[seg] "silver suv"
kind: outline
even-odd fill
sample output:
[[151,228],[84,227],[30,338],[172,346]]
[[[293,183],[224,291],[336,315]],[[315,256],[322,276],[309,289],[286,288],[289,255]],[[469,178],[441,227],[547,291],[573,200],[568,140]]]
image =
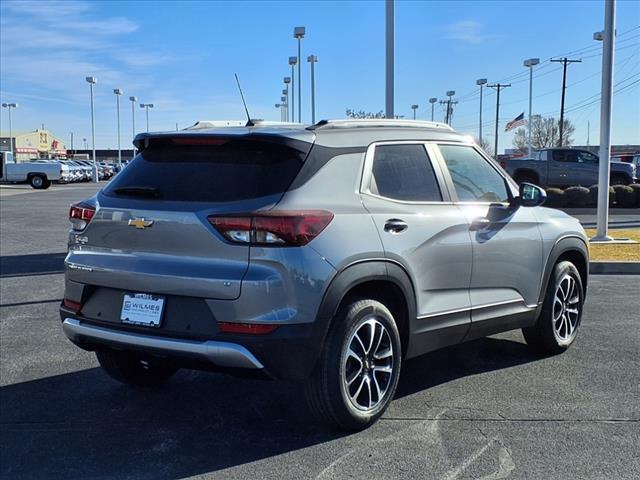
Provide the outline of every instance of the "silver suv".
[[134,141],[140,154],[112,182],[91,199],[71,206],[69,252],[65,262],[66,291],[60,311],[64,333],[74,344],[96,353],[101,366],[114,378],[127,384],[150,386],[164,382],[181,367],[304,380],[306,395],[313,412],[345,429],[365,428],[381,416],[394,396],[403,361],[438,348],[521,327],[528,345],[544,353],[561,353],[573,343],[580,324],[588,277],[588,241],[578,221],[557,210],[542,208],[545,191],[529,183],[518,186],[481,149],[446,125],[428,122],[382,120],[322,121],[314,126],[257,124],[245,127],[195,128],[177,132],[139,134]]

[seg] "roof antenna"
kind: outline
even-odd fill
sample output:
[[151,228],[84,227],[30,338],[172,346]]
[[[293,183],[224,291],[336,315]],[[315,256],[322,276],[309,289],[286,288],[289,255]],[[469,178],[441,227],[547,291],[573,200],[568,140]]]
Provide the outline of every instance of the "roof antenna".
[[245,126],[248,127],[255,126],[251,119],[245,100],[240,84],[238,77],[236,73],[234,73],[237,84],[241,97],[247,117],[248,120]]

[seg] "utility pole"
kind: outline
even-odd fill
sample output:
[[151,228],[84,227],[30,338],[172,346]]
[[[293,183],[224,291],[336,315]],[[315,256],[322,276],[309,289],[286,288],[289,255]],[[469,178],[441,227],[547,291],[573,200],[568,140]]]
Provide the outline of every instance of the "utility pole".
[[438,102],[442,105],[446,105],[445,118],[445,123],[451,126],[453,111],[453,106],[459,102],[457,101],[453,101],[452,98],[455,94],[455,91],[447,91],[446,95],[449,97],[448,100]]
[[386,28],[385,32],[386,42],[386,57],[385,62],[386,66],[385,70],[386,72],[385,77],[386,81],[385,86],[385,110],[386,118],[394,118],[394,16],[395,0],[385,0],[385,24]]
[[496,108],[495,132],[494,149],[494,158],[497,158],[498,152],[498,137],[499,117],[500,95],[500,90],[506,88],[511,87],[511,84],[504,84],[496,83],[498,84],[487,85],[487,87],[495,89],[497,91]]
[[480,95],[479,118],[479,132],[478,143],[482,146],[482,129],[483,97],[483,86],[487,84],[487,78],[477,79],[476,83],[480,88]]
[[563,145],[564,113],[564,111],[566,88],[566,79],[567,65],[571,63],[580,63],[583,61],[580,59],[569,59],[565,57],[560,59],[552,59],[549,61],[563,64],[563,79],[562,84],[561,107],[560,115],[559,132],[559,144],[558,146],[562,147]]

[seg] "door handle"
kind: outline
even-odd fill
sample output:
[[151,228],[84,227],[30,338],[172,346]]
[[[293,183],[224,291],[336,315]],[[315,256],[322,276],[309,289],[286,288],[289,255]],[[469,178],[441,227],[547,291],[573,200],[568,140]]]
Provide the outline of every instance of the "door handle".
[[408,229],[408,224],[402,220],[398,219],[390,219],[386,221],[384,227],[384,231],[389,233],[396,234],[400,233]]
[[484,217],[479,217],[472,220],[469,229],[472,231],[482,230],[487,228],[490,226],[491,222],[490,220]]

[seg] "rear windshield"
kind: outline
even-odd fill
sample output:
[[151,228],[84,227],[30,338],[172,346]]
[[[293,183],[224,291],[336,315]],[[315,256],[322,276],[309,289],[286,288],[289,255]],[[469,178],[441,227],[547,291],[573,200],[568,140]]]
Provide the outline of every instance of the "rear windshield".
[[284,192],[299,172],[306,153],[286,146],[265,142],[231,140],[219,145],[177,145],[165,144],[142,151],[111,181],[104,191],[108,196],[127,197],[136,197],[172,201],[225,202],[256,198]]

